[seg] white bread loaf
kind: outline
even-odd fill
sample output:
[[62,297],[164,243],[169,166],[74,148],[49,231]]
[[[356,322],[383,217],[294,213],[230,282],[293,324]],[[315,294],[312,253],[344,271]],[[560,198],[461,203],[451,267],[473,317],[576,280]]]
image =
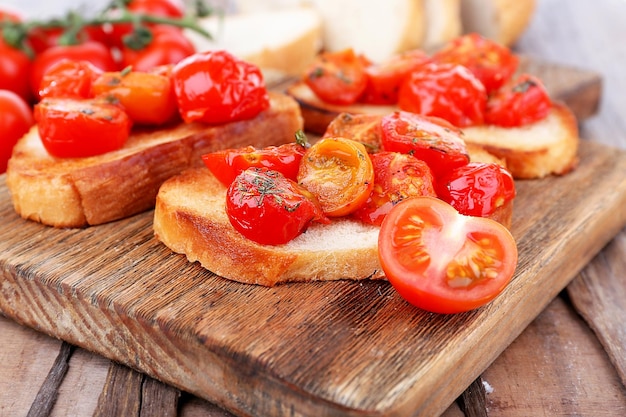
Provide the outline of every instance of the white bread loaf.
[[462,0],[461,5],[461,15],[464,33],[476,32],[486,37],[494,40],[504,45],[510,46],[515,42],[527,27],[534,12],[536,0]]
[[423,0],[424,12],[425,14],[424,37],[421,48],[427,50],[435,49],[445,43],[461,35],[463,31],[461,20],[461,4],[463,0]]

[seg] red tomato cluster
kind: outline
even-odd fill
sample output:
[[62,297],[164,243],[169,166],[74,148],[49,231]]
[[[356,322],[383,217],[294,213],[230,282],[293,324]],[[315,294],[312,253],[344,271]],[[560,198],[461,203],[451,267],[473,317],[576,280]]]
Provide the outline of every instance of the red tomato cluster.
[[522,125],[540,120],[546,116],[551,106],[551,100],[540,80],[524,74],[518,79],[512,79],[518,67],[518,58],[507,48],[476,34],[468,34],[455,39],[431,57],[419,50],[410,51],[393,57],[385,62],[373,64],[364,55],[358,55],[351,49],[321,54],[305,73],[304,81],[319,98],[329,103],[343,105],[358,103],[373,104],[396,104],[403,110],[443,118],[459,128],[486,123],[509,127]]

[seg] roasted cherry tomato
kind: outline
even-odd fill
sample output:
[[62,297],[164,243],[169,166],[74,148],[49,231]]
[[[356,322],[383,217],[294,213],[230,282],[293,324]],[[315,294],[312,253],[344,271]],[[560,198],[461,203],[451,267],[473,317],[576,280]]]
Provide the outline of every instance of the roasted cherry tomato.
[[5,172],[7,167],[7,162],[11,156],[13,148],[17,142],[31,127],[34,123],[33,115],[30,107],[20,96],[13,92],[8,90],[0,90],[0,132],[3,132],[0,136],[0,174]]
[[348,139],[340,138],[323,138],[311,146],[304,154],[298,174],[298,182],[313,194],[318,199],[325,214],[333,217],[346,215],[354,211],[366,201],[370,194],[374,183],[374,174],[372,162],[365,148],[361,143]]
[[443,119],[425,116],[407,112],[395,112],[384,117],[381,123],[382,129],[382,148],[385,150],[411,154],[417,158],[426,162],[436,178],[455,168],[465,165],[469,162],[469,156],[460,130]]
[[136,124],[151,125],[160,125],[172,121],[177,114],[177,108],[175,96],[170,78],[160,74],[125,70],[120,72],[107,72],[103,74],[94,81],[92,88],[94,95],[114,104],[119,104]]
[[382,133],[381,126],[382,115],[372,114],[361,114],[341,113],[331,121],[327,127],[323,137],[342,137],[354,140],[363,144],[370,153],[380,150]]
[[121,148],[129,136],[132,122],[125,112],[120,107],[101,101],[52,98],[45,98],[35,106],[35,115],[43,145],[50,154],[57,157],[85,157],[97,155]]
[[129,47],[122,47],[122,66],[125,67],[131,66],[135,71],[148,71],[157,66],[178,63],[183,59],[195,53],[195,47],[180,28],[164,25],[150,27],[153,36],[151,41],[148,45],[141,49],[136,50]]
[[28,75],[31,71],[32,63],[30,59],[26,53],[5,43],[0,32],[0,89],[12,91],[22,97],[25,101],[29,102],[32,96]]
[[492,95],[488,101],[485,116],[485,123],[506,127],[516,127],[536,122],[545,118],[549,113],[552,106],[552,102],[546,89],[541,81],[536,77],[526,74],[522,74],[513,82],[505,86]]
[[483,217],[488,217],[497,209],[514,198],[516,193],[513,178],[507,170],[495,163],[486,163],[472,162],[467,165],[455,169],[437,180],[436,189],[438,197],[450,204],[462,214]]
[[408,79],[402,84],[399,94],[398,105],[403,110],[425,115],[440,117],[459,127],[482,124],[487,100],[485,89],[481,82],[466,68],[460,65],[431,63],[424,65],[412,72]]
[[367,62],[363,57],[358,55],[351,49],[347,49],[339,51],[322,53],[310,67],[305,72],[304,81],[319,98],[326,102],[343,105],[355,103],[362,95],[367,85],[367,77],[365,73],[365,69]]
[[234,228],[247,238],[261,244],[272,245],[279,245],[289,242],[303,232],[314,221],[325,223],[330,222],[323,214],[321,209],[311,194],[294,182],[286,178],[278,172],[262,168],[250,168],[240,173],[228,188],[226,202],[226,211],[230,221]]
[[396,104],[398,101],[398,96],[401,84],[412,72],[431,60],[422,50],[412,50],[401,54],[396,55],[384,62],[366,67],[365,71],[367,78],[367,85],[359,101],[370,104]]
[[42,98],[48,97],[83,98],[88,98],[93,97],[91,89],[95,79],[101,75],[103,71],[87,61],[64,59],[51,65],[44,73],[38,95]]
[[258,67],[235,57],[227,51],[221,50],[216,50],[195,54],[183,60],[174,67],[172,75],[180,113],[186,122],[197,121],[213,124],[218,124],[247,119],[254,117],[259,113],[269,107],[269,96],[266,89],[262,73]]
[[429,167],[426,163],[410,155],[393,152],[383,152],[370,155],[375,173],[374,186],[367,201],[354,212],[353,216],[366,223],[380,226],[384,218],[394,205],[407,198],[418,196],[436,196],[433,184],[433,177]]
[[379,260],[389,281],[402,297],[415,306],[431,312],[448,314],[468,311],[484,305],[494,299],[509,283],[516,269],[518,253],[514,239],[507,229],[495,221],[486,218],[461,215],[450,205],[436,198],[428,197],[413,197],[400,202],[389,212],[382,224],[378,240]]
[[498,89],[511,78],[517,69],[519,62],[518,57],[508,48],[478,34],[472,33],[457,38],[450,42],[433,56],[433,60],[438,62],[463,65],[471,71],[483,84],[488,94]]

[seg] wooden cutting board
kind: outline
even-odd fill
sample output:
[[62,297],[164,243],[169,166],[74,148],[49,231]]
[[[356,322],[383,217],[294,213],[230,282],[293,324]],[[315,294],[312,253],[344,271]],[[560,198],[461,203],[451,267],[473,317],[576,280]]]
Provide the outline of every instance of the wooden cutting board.
[[533,181],[518,181],[512,231],[518,243],[520,259],[513,281],[497,299],[479,311],[447,316],[427,313],[407,305],[385,281],[292,284],[269,288],[234,283],[218,277],[170,251],[153,238],[150,211],[122,221],[86,229],[58,230],[20,219],[13,211],[4,176],[0,178],[0,312],[20,323],[112,359],[219,405],[239,415],[274,416],[392,416],[440,414],[499,355],[597,252],[626,224],[626,152],[583,140],[578,169],[566,176]]

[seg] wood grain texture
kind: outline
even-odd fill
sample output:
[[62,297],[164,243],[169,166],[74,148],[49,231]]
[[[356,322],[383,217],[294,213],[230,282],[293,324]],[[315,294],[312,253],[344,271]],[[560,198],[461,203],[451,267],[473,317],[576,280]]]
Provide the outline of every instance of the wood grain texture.
[[216,277],[159,244],[152,236],[150,212],[97,228],[75,230],[52,229],[18,218],[10,207],[4,182],[0,183],[0,214],[6,220],[0,227],[0,311],[14,320],[105,356],[203,398],[240,415],[316,415],[329,414],[355,416],[441,414],[613,236],[626,222],[626,213],[618,209],[626,203],[626,153],[585,141],[581,148],[581,166],[568,176],[519,182],[512,231],[518,243],[521,258],[513,281],[500,297],[485,308],[465,314],[446,316],[429,314],[410,307],[384,282],[338,282],[285,285],[273,288],[242,285]]

